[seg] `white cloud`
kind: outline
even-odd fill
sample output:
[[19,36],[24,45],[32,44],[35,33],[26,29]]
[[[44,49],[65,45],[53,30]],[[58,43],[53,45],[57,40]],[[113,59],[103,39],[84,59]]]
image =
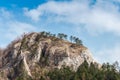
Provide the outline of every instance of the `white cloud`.
[[111,1],[97,0],[97,3],[95,5],[91,6],[89,5],[89,1],[87,0],[83,1],[84,0],[79,1],[65,2],[60,2],[50,1],[44,4],[40,5],[35,9],[30,9],[30,10],[26,8],[24,12],[26,16],[30,17],[33,21],[38,21],[44,18],[43,17],[43,16],[47,17],[44,19],[50,23],[50,22],[54,23],[53,22],[57,23],[61,22],[70,23],[74,25],[75,26],[82,24],[85,24],[85,28],[91,33],[99,33],[110,32],[116,35],[120,36],[120,20],[119,7],[112,3]]
[[36,30],[36,26],[35,28],[32,24],[24,22],[19,21],[16,19],[15,19],[13,14],[9,11],[3,8],[0,8],[0,14],[1,12],[0,19],[0,32],[1,40],[0,38],[1,43],[0,41],[0,47],[5,47],[7,45],[13,40],[17,37],[24,33],[25,32],[35,31]]
[[[37,8],[33,9],[24,8],[24,12],[26,16],[30,18],[34,21],[36,25],[41,25],[43,24],[47,26],[50,26],[50,22],[52,24],[53,24],[52,28],[51,27],[49,27],[51,29],[55,30],[53,28],[54,26],[55,28],[54,24],[61,24],[61,22],[68,23],[70,23],[69,27],[72,24],[76,30],[77,31],[81,30],[81,28],[80,24],[84,25],[86,26],[82,26],[85,29],[90,33],[93,34],[100,34],[106,32],[110,32],[116,35],[120,36],[120,20],[119,7],[113,4],[108,0],[97,0],[97,3],[93,6],[89,6],[89,0],[75,0],[77,1],[67,2],[61,2],[49,1],[46,3],[38,6]],[[8,44],[18,36],[20,36],[22,33],[32,31],[37,31],[37,29],[28,19],[28,22],[24,21],[24,22],[18,20],[17,17],[15,18],[13,13],[3,8],[0,8],[0,36],[2,37],[0,40],[0,46],[4,47]],[[99,61],[104,62],[109,61],[107,62],[115,61],[117,61],[116,60],[120,62],[120,49],[119,51],[120,47],[119,45],[116,45],[112,47],[114,48],[103,48],[100,46],[102,49],[96,52],[96,57]],[[96,45],[92,45],[95,47],[97,45],[98,47],[97,43]],[[69,34],[69,31],[66,31],[66,33],[68,32]],[[22,19],[24,20],[26,17]],[[15,14],[16,16],[18,15],[16,14]],[[48,27],[45,28],[48,29]],[[111,39],[113,36],[112,34],[112,36]],[[106,43],[107,44],[110,42]],[[21,15],[23,15],[22,13]],[[44,25],[43,27],[44,29]],[[43,28],[42,30],[44,30]],[[66,28],[65,30],[67,30]],[[87,38],[89,39],[89,37]],[[89,42],[91,41],[87,41]],[[72,28],[73,30],[73,27]],[[106,56],[107,55],[109,56]]]
[[29,17],[30,15],[32,19],[36,21],[40,20],[39,19],[40,14],[41,14],[38,10],[34,9],[28,12],[28,10],[29,9],[25,8],[24,7],[25,15]]
[[102,49],[101,49],[95,53],[97,53],[96,56],[97,54],[96,58],[98,61],[99,62],[108,62],[112,63],[116,61],[118,61],[120,64],[120,45],[118,44],[116,44],[116,45],[110,48],[106,47]]
[[112,1],[119,2],[120,2],[120,0],[114,0]]
[[[50,23],[49,24],[57,23],[58,25],[62,23],[60,22],[68,23],[72,24],[78,33],[78,30],[84,29],[80,27],[85,27],[83,28],[87,30],[87,32],[93,35],[97,35],[107,33],[112,33],[111,39],[113,36],[117,35],[117,37],[120,37],[120,11],[119,13],[120,8],[119,6],[112,3],[113,1],[115,2],[119,2],[120,0],[97,0],[96,4],[91,6],[89,5],[90,1],[89,3],[90,0],[76,0],[69,2],[60,2],[50,1],[44,4],[38,6],[37,8],[33,9],[27,9],[27,7],[24,11],[25,15],[30,18],[34,21],[37,22],[38,20],[38,23],[42,21],[40,20],[45,20],[43,21],[48,22],[44,24]],[[100,50],[95,53],[95,55],[96,59],[100,62],[109,62],[111,63],[115,61],[119,61],[120,64],[120,46],[118,45],[116,45],[111,48],[110,49],[107,45],[106,48],[103,48],[104,43],[103,45],[100,46]],[[106,42],[106,45],[110,44],[108,43],[110,42]],[[99,46],[96,44],[92,46]],[[81,24],[86,26],[80,26]],[[107,35],[104,35],[104,39],[105,37]],[[115,44],[114,42],[113,44]]]
[[8,11],[4,8],[0,8],[0,13],[1,13],[0,17],[2,18],[9,19],[14,16]]
[[27,23],[15,21],[10,22],[12,21],[8,22],[6,26],[7,26],[7,30],[6,37],[14,39],[15,37],[20,35],[24,33],[25,32],[35,31],[37,29],[32,25]]

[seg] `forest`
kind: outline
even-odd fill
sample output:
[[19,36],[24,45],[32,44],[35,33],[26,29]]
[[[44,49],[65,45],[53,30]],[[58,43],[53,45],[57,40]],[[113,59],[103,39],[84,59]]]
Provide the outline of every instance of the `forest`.
[[118,62],[116,62],[111,65],[108,63],[105,64],[105,63],[100,67],[99,68],[97,64],[90,63],[92,64],[88,64],[87,61],[83,61],[85,62],[83,64],[79,66],[78,70],[76,72],[72,71],[69,67],[64,67],[61,69],[56,69],[48,73],[48,75],[50,79],[51,80],[120,80],[120,71]]

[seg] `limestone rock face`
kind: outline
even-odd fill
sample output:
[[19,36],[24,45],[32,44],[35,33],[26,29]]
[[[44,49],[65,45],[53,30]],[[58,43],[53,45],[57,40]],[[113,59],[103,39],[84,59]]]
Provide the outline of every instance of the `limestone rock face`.
[[[72,68],[72,69],[76,71],[79,66],[86,60],[89,64],[92,62],[94,63],[95,61],[92,56],[91,52],[85,46],[81,45],[77,45],[68,41],[64,40],[54,37],[48,36],[44,36],[40,33],[32,33],[28,34],[25,34],[22,38],[12,42],[4,52],[4,55],[2,55],[1,62],[3,62],[0,71],[0,75],[3,74],[3,76],[0,76],[1,78],[0,80],[6,80],[12,78],[12,79],[14,78],[15,80],[16,76],[20,75],[21,72],[26,72],[28,76],[33,77],[34,75],[34,71],[40,71],[41,68],[47,70],[53,69],[56,68],[60,68],[63,66],[68,66]],[[42,72],[39,73],[42,74]],[[6,72],[7,69],[7,74]]]

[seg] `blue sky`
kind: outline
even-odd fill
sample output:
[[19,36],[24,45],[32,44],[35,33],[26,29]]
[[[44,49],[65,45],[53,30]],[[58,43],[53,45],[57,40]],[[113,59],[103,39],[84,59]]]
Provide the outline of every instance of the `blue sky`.
[[36,32],[45,31],[49,31],[53,33],[64,33],[69,35],[73,35],[78,37],[83,41],[84,45],[88,47],[91,51],[92,52],[95,59],[100,62],[108,62],[112,63],[115,61],[119,61],[120,63],[120,0],[23,0],[25,1],[19,0],[3,0],[1,1],[0,2],[0,35],[1,37],[0,42],[0,46],[2,47],[6,47],[10,42],[18,37],[25,32],[25,33],[33,31]]

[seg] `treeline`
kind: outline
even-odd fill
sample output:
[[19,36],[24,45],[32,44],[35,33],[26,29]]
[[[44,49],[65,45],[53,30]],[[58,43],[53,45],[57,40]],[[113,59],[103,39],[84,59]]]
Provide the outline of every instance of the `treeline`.
[[70,40],[72,43],[76,43],[78,45],[82,45],[82,40],[81,40],[77,37],[73,36],[67,37],[69,36],[63,33],[53,34],[52,33],[43,31],[42,33],[41,31],[41,35],[49,37],[51,36],[54,37],[65,40],[69,40],[68,41]]
[[[49,76],[50,80],[120,80],[120,73],[119,69],[120,70],[117,62],[112,65],[108,64],[110,63],[103,64],[101,68],[97,68],[99,67],[95,64],[91,63],[90,66],[86,61],[80,66],[79,66],[78,70],[76,72],[72,71],[69,67],[64,67],[61,69],[56,69],[52,71],[51,70],[48,74],[48,78]],[[43,80],[45,80],[44,78]]]

